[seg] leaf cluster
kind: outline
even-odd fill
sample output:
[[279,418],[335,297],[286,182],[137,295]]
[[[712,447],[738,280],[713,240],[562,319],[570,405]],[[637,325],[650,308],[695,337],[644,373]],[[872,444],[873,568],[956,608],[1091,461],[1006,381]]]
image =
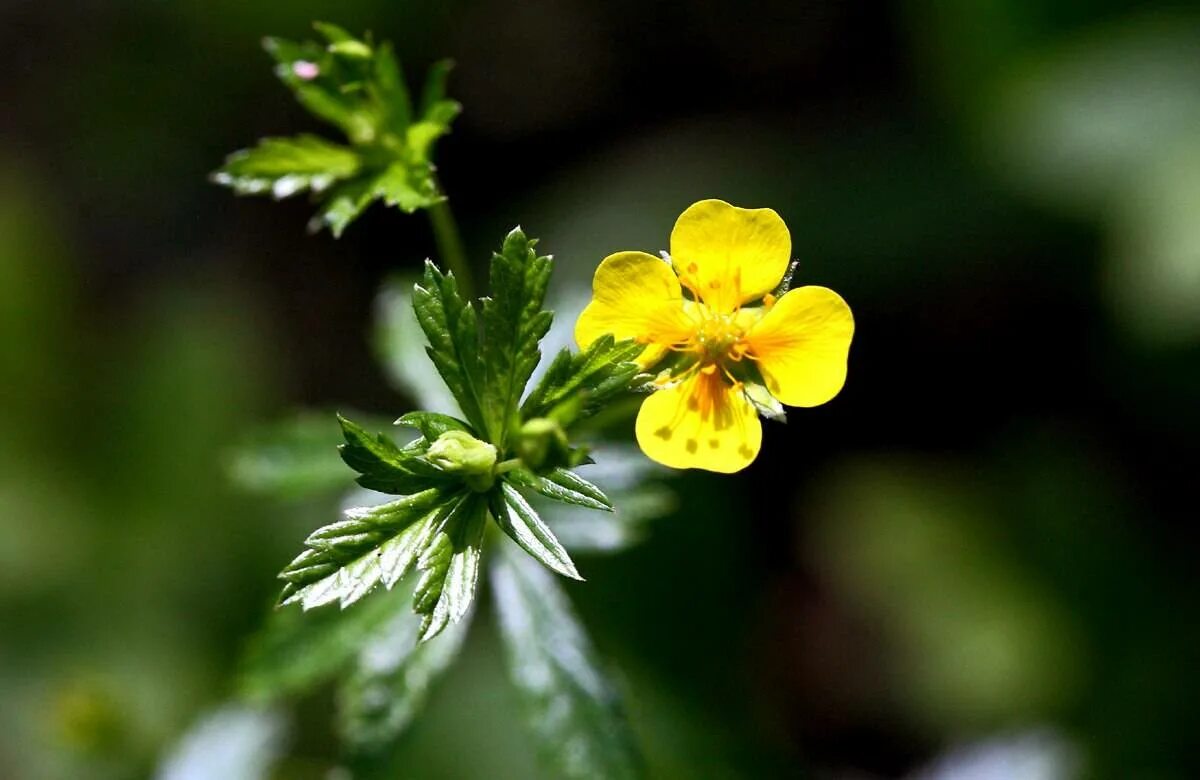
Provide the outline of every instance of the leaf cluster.
[[314,531],[305,541],[306,549],[282,571],[284,604],[298,603],[307,609],[335,602],[346,608],[380,584],[389,590],[411,572],[417,572],[412,608],[424,618],[419,639],[430,639],[466,615],[476,587],[488,519],[531,556],[562,576],[581,579],[569,554],[526,496],[534,496],[580,507],[612,512],[613,505],[601,489],[570,469],[584,457],[567,446],[561,423],[575,421],[626,387],[636,372],[637,345],[603,340],[577,356],[565,350],[552,363],[537,386],[525,393],[541,355],[539,343],[551,325],[552,315],[543,305],[552,263],[519,228],[511,231],[490,263],[490,296],[474,302],[462,298],[453,275],[428,262],[412,298],[415,315],[428,343],[427,354],[462,412],[462,418],[436,412],[412,412],[396,422],[416,429],[420,436],[401,447],[384,433],[373,434],[350,420],[339,416],[344,440],[339,452],[363,488],[399,497],[379,505],[345,510],[343,519]]
[[375,200],[411,213],[444,200],[434,177],[433,152],[436,141],[448,132],[462,106],[446,97],[446,80],[452,64],[445,60],[431,67],[418,103],[413,103],[398,60],[390,44],[361,39],[332,24],[316,23],[314,27],[323,40],[295,42],[279,38],[265,38],[263,46],[274,60],[276,74],[310,113],[341,131],[347,143],[337,143],[311,134],[262,139],[257,146],[231,154],[211,178],[243,195],[268,194],[278,200],[308,191],[320,205],[309,226],[314,231],[327,227],[336,237]]

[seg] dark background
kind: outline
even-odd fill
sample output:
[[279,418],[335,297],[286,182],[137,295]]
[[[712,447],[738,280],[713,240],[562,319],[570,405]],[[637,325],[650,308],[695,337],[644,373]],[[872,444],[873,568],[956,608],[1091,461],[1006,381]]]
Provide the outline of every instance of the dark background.
[[[223,700],[237,652],[273,594],[274,574],[332,508],[274,505],[231,488],[222,464],[244,430],[304,407],[358,409],[393,416],[411,404],[389,390],[367,344],[374,294],[382,278],[435,252],[426,220],[375,206],[339,240],[304,233],[311,204],[235,198],[205,180],[227,153],[265,136],[321,131],[272,75],[260,36],[304,37],[314,17],[394,41],[413,80],[437,57],[456,59],[452,90],[466,110],[438,151],[440,176],[478,264],[518,222],[557,257],[559,295],[578,294],[603,256],[622,249],[664,250],[677,213],[703,197],[777,209],[791,228],[799,282],[832,286],[849,301],[858,323],[846,389],[831,403],[767,425],[760,459],[737,477],[689,473],[672,482],[681,503],[642,546],[617,558],[581,561],[588,583],[568,586],[600,647],[619,672],[653,775],[665,777],[897,777],[936,764],[950,778],[991,767],[997,777],[1197,777],[1194,498],[1200,380],[1200,16],[1174,3],[999,0],[988,2],[460,2],[5,2],[0,7],[0,680],[0,777],[122,777],[144,771],[201,711]],[[405,744],[415,777],[528,776],[532,749],[517,726],[486,619]],[[316,770],[333,750],[318,734],[297,747],[291,777]]]

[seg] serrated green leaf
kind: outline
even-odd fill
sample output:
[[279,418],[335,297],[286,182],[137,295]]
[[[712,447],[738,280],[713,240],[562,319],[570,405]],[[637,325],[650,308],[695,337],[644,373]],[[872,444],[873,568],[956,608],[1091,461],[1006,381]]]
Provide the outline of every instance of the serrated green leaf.
[[417,321],[413,306],[413,278],[397,276],[385,281],[376,299],[373,344],[376,355],[393,387],[409,396],[418,408],[449,414],[462,414],[457,404],[427,356],[428,343]]
[[341,182],[329,189],[323,201],[323,205],[310,221],[308,227],[309,231],[315,233],[324,228],[328,228],[335,238],[340,238],[345,229],[369,206],[375,196],[375,187],[380,175],[378,172],[368,172],[355,178]]
[[391,164],[377,176],[373,184],[371,197],[383,200],[386,205],[400,208],[407,213],[412,213],[422,208],[426,208],[445,199],[438,191],[431,177],[431,170],[423,163],[402,161]]
[[640,368],[634,360],[644,347],[631,340],[616,342],[611,335],[605,335],[581,352],[574,353],[567,349],[561,350],[521,407],[523,418],[553,417],[565,426],[594,413],[613,398],[629,389],[631,381],[639,374]]
[[455,430],[475,434],[467,423],[455,417],[434,412],[417,411],[404,414],[394,424],[412,427],[418,429],[427,442],[433,442],[442,434],[448,431]]
[[411,494],[439,484],[443,485],[453,480],[453,476],[444,474],[438,469],[421,458],[428,443],[417,441],[401,449],[392,440],[382,433],[372,436],[362,427],[339,415],[338,420],[342,427],[345,443],[338,448],[343,461],[361,475],[355,480],[365,488],[395,495]]
[[552,532],[519,492],[509,484],[502,482],[500,491],[493,491],[489,497],[489,508],[499,527],[522,548],[541,563],[559,574],[578,580],[582,579],[569,555]]
[[306,692],[349,667],[358,655],[365,641],[399,615],[411,616],[407,593],[380,592],[372,595],[352,610],[322,610],[308,614],[298,607],[275,609],[248,645],[239,665],[237,687],[241,695],[253,701],[267,701]]
[[421,95],[419,114],[423,119],[432,119],[432,115],[438,112],[437,105],[446,102],[454,102],[446,100],[448,78],[455,65],[454,61],[450,59],[443,59],[432,64],[427,72],[426,79]]
[[616,691],[603,672],[593,648],[564,593],[554,578],[527,556],[506,544],[493,561],[490,570],[509,672],[521,696],[543,759],[554,768],[557,777],[617,780],[641,777],[641,762]]
[[487,431],[480,400],[480,391],[483,386],[483,367],[481,362],[478,327],[474,308],[460,297],[453,274],[444,274],[427,260],[422,282],[414,287],[413,304],[418,321],[429,343],[428,355],[468,420],[475,429],[481,432]]
[[422,618],[407,608],[397,613],[362,645],[354,670],[341,687],[338,694],[338,729],[343,742],[355,753],[373,753],[386,748],[405,730],[423,707],[432,685],[458,655],[470,624],[470,611],[460,622],[449,626],[439,635],[426,642],[419,642]]
[[[335,62],[325,48],[311,42],[297,43],[278,38],[264,38],[264,48],[276,61],[276,74],[292,91],[298,101],[313,115],[338,127],[356,144],[373,140],[376,133],[373,119],[353,94],[342,90]],[[314,69],[316,74],[311,77],[304,75]]]
[[571,471],[563,468],[556,468],[543,475],[539,475],[524,469],[513,470],[507,478],[515,484],[557,501],[598,510],[609,511],[613,509],[612,503],[600,488]]
[[258,146],[231,154],[221,168],[214,172],[211,178],[215,183],[229,187],[239,194],[270,194],[278,200],[306,191],[321,192],[337,181],[354,177],[361,168],[361,159],[353,149],[310,135],[302,135],[292,138],[267,138],[259,142]]
[[522,393],[541,356],[538,344],[551,325],[552,313],[542,308],[551,269],[550,257],[539,257],[534,250],[534,243],[517,227],[506,238],[500,252],[493,254],[490,276],[492,296],[482,301],[482,320],[486,338],[484,353],[488,389],[483,403],[487,424],[485,429],[493,444],[503,451],[510,428],[518,421],[517,411]]
[[280,598],[282,604],[300,603],[306,610],[336,601],[344,608],[360,599],[381,582],[390,589],[408,571],[452,507],[458,504],[459,497],[434,488],[381,505],[347,510],[344,519],[314,531],[305,541],[306,549],[281,571],[279,577],[287,582]]
[[390,43],[384,43],[377,48],[374,59],[374,73],[373,88],[381,111],[384,127],[396,134],[402,136],[412,122],[412,106],[400,65]]
[[458,500],[422,553],[417,565],[422,575],[415,588],[413,607],[415,611],[424,616],[419,640],[424,642],[439,634],[448,626],[461,620],[471,606],[477,581],[487,514],[486,500],[479,494],[471,493]]

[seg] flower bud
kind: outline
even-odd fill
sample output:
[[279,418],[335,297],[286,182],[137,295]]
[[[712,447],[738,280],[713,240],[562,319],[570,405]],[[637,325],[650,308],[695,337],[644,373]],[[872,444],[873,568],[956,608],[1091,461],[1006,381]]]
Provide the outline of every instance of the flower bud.
[[520,429],[516,445],[517,453],[526,466],[537,473],[566,463],[570,453],[569,443],[565,432],[559,423],[549,418],[535,418],[526,422]]
[[460,474],[471,488],[478,491],[486,490],[493,483],[493,471],[497,458],[497,450],[492,444],[476,439],[467,432],[458,430],[451,430],[443,433],[431,444],[426,454],[426,459],[432,464],[449,473]]

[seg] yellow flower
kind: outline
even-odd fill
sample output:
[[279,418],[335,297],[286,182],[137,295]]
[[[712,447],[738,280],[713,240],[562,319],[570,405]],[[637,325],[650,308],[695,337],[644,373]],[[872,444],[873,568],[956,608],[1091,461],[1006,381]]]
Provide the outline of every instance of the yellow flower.
[[850,309],[840,296],[825,287],[809,286],[792,289],[777,299],[770,294],[780,283],[790,263],[791,237],[782,219],[771,209],[741,209],[719,200],[704,200],[689,206],[678,219],[670,237],[670,263],[644,252],[619,252],[604,259],[594,275],[593,298],[578,319],[574,335],[582,348],[606,334],[646,344],[639,360],[643,366],[664,365],[655,382],[658,389],[643,402],[635,425],[639,445],[651,459],[673,468],[699,468],[728,474],[750,465],[760,449],[762,434],[757,412],[764,393],[790,406],[813,407],[832,399],[843,387],[854,324]]

